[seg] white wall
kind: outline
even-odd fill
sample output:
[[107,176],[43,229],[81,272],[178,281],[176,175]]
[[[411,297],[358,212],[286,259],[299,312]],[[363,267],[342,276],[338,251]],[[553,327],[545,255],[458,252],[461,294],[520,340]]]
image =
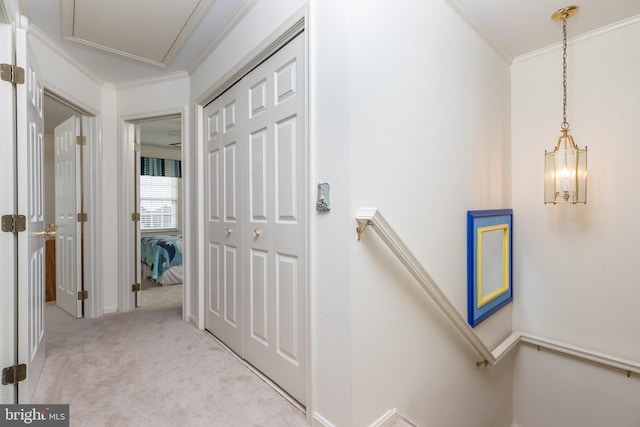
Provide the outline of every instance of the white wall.
[[349,81],[347,74],[349,63],[349,2],[342,0],[319,0],[309,2],[309,124],[310,146],[310,197],[313,204],[318,183],[326,182],[330,184],[331,212],[317,213],[311,205],[310,228],[310,270],[312,335],[313,415],[318,422],[338,426],[355,426],[353,418],[353,363],[352,349],[351,288],[351,243],[354,236],[355,224],[350,202],[351,193],[349,165],[351,153],[349,136]]
[[[510,208],[510,122],[509,65],[443,2],[420,2],[405,0],[393,2],[352,3],[349,12],[348,68],[350,140],[351,218],[360,206],[374,206],[380,210],[460,312],[466,318],[466,210]],[[352,247],[351,285],[353,349],[353,425],[367,425],[393,407],[419,425],[450,426],[510,426],[512,411],[511,359],[504,360],[497,368],[476,370],[477,355],[372,232],[366,232],[359,244],[353,230],[336,244]],[[491,348],[511,333],[511,306],[476,327]]]
[[[415,283],[392,261],[371,235],[358,245],[355,238],[355,210],[361,206],[379,206],[442,285],[461,313],[466,313],[466,210],[510,207],[509,99],[509,66],[445,5],[407,1],[397,4],[368,3],[364,9],[358,1],[312,0],[309,4],[309,94],[310,194],[313,199],[317,182],[330,182],[332,211],[320,215],[310,206],[311,355],[313,386],[310,403],[314,423],[340,426],[367,425],[394,406],[420,424],[506,426],[511,424],[512,406],[511,360],[505,360],[499,369],[476,370],[476,356],[432,304],[417,292]],[[204,99],[235,66],[304,4],[291,1],[261,1],[191,76],[191,100]],[[478,328],[491,347],[511,332],[510,306]],[[459,402],[471,402],[461,412]]]
[[[606,30],[570,43],[568,49],[568,120],[576,144],[588,147],[588,203],[584,205],[543,205],[543,152],[554,148],[562,123],[561,46],[516,59],[512,68],[512,142],[514,229],[514,279],[517,295],[514,311],[514,327],[523,331],[623,358],[640,361],[640,318],[638,307],[640,296],[636,268],[640,227],[637,216],[640,206],[637,185],[640,181],[638,132],[636,128],[640,113],[640,17],[622,26]],[[514,421],[522,427],[578,425],[583,426],[620,425],[640,425],[640,379],[636,374],[629,379],[622,372],[522,347],[514,365]]]
[[117,93],[114,86],[108,84],[103,87],[102,102],[102,129],[100,149],[100,157],[102,161],[102,198],[101,207],[102,223],[101,234],[98,239],[101,249],[103,286],[103,308],[105,313],[114,312],[118,310],[118,294],[117,285],[118,281],[114,273],[119,271],[120,264],[117,255],[119,253],[117,236],[120,231],[118,218],[119,212],[120,196],[117,185],[115,185],[119,162],[118,151]]

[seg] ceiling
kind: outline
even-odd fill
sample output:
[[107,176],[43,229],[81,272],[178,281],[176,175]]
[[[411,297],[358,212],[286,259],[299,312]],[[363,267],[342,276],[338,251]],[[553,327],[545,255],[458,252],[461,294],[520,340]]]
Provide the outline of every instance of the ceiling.
[[219,38],[223,37],[229,25],[253,4],[252,0],[26,0],[21,0],[23,12],[38,32],[42,33],[74,58],[100,80],[116,84],[188,70],[198,61]]
[[[58,45],[98,79],[117,84],[193,69],[200,61],[256,2],[254,0],[20,0],[22,11],[36,29]],[[554,11],[572,4],[578,5],[581,11],[569,20],[568,30],[570,38],[640,15],[640,0],[442,0],[449,4],[487,40],[509,60],[535,50],[559,43],[562,37],[561,24],[550,19]],[[50,116],[56,103],[50,102],[44,106]],[[165,140],[175,142],[177,137],[167,135],[165,130]],[[59,115],[69,114],[63,110]],[[161,127],[169,124],[156,124]]]
[[[101,80],[116,84],[191,69],[208,50],[219,40],[238,18],[255,4],[254,0],[21,0],[25,14],[33,25],[60,46]],[[557,43],[561,40],[561,25],[549,19],[552,13],[570,4],[577,4],[582,10],[570,20],[569,38],[585,33],[640,14],[640,0],[444,0],[477,28],[510,59],[531,51]]]

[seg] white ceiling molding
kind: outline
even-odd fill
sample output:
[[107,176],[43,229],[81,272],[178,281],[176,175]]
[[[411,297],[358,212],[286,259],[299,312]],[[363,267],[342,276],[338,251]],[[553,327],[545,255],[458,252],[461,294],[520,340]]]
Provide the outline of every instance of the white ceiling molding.
[[189,74],[192,74],[209,56],[219,45],[254,7],[258,2],[258,0],[245,0],[242,5],[229,21],[217,37],[213,40],[188,69]]
[[511,64],[513,60],[513,56],[507,52],[497,40],[476,20],[467,8],[458,0],[444,0],[458,16],[465,22],[500,56],[509,64]]
[[[633,25],[640,22],[640,15],[636,15],[636,16],[629,18],[623,20],[591,31],[568,39],[567,43],[570,45],[574,43],[583,41],[600,35],[609,32],[622,28],[629,25]],[[563,42],[559,41],[559,42],[515,57],[513,63],[524,61],[537,56],[542,55],[550,51],[561,48]]]
[[159,83],[168,82],[174,80],[179,80],[189,78],[188,72],[184,71],[176,71],[176,72],[148,77],[143,78],[126,82],[120,83],[115,84],[116,89],[120,89],[138,87],[145,86],[154,83]]
[[37,26],[30,24],[29,27],[29,34],[47,46],[62,58],[87,75],[91,79],[102,86],[105,82],[94,74],[91,70],[62,48],[46,34],[40,30]]
[[[162,68],[166,68],[175,58],[210,8],[215,0],[140,0],[133,2],[126,0],[61,0],[62,35],[65,39]],[[149,14],[149,10],[153,10],[154,14]]]

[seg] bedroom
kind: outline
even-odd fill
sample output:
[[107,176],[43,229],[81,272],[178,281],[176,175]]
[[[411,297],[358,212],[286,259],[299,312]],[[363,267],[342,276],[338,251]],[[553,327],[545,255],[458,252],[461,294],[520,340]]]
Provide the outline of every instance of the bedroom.
[[[136,123],[139,132],[140,150],[140,158],[136,182],[140,216],[139,229],[140,250],[136,254],[136,258],[139,262],[141,275],[141,291],[145,291],[173,285],[182,285],[183,278],[182,269],[182,204],[181,153],[181,116],[174,116],[147,120]],[[171,291],[172,298],[181,300],[181,292]]]

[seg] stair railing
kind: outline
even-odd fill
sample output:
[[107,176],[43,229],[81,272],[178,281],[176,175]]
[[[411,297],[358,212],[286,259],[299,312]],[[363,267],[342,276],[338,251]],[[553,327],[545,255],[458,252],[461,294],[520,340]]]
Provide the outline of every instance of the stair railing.
[[516,330],[492,351],[488,348],[476,333],[460,314],[434,280],[423,267],[389,224],[377,208],[369,208],[363,207],[358,210],[356,217],[358,223],[357,232],[358,242],[367,227],[373,229],[436,304],[482,359],[476,363],[477,367],[490,365],[494,366],[521,342],[532,344],[539,348],[544,348],[621,369],[629,376],[633,373],[640,374],[640,363],[597,352],[531,335]]

